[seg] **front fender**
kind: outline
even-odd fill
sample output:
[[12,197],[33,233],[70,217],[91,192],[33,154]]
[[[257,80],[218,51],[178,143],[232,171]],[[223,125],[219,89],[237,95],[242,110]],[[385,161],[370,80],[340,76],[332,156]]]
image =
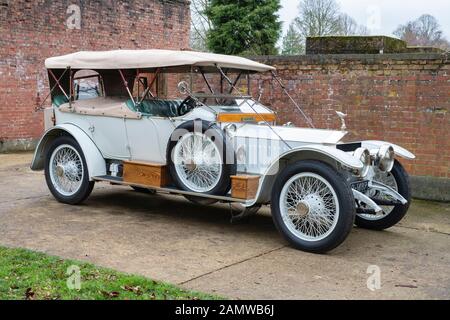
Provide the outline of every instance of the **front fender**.
[[62,124],[53,127],[44,133],[37,146],[30,166],[33,171],[44,170],[45,159],[48,148],[53,140],[63,134],[72,136],[80,146],[84,155],[88,169],[90,179],[95,176],[106,175],[106,164],[102,155],[95,144],[87,134],[80,128],[72,124]]
[[409,160],[412,160],[416,158],[414,154],[402,147],[398,146],[398,145],[383,141],[372,140],[368,140],[366,141],[362,141],[362,147],[369,149],[369,150],[374,149],[378,149],[383,145],[388,144],[392,146],[396,155]]
[[272,186],[279,172],[288,164],[296,161],[305,160],[318,160],[326,163],[337,169],[337,164],[340,164],[352,169],[358,170],[363,168],[363,165],[361,161],[350,154],[336,148],[322,145],[304,145],[306,146],[297,147],[282,154],[274,161],[272,163],[265,172],[260,181],[257,193],[256,198],[246,203],[246,206],[251,206],[257,203],[266,203],[270,201],[270,193],[272,189]]
[[[361,161],[350,154],[334,147],[327,146],[323,145],[306,145],[294,148],[280,155],[270,166],[266,173],[267,174],[272,175],[277,173],[277,165],[282,159],[291,158],[298,154],[303,154],[307,153],[312,156],[307,159],[314,160],[322,160],[321,158],[325,157],[327,160],[331,160],[344,165],[350,168],[355,169],[362,169],[363,165]],[[316,156],[315,158],[314,153]]]

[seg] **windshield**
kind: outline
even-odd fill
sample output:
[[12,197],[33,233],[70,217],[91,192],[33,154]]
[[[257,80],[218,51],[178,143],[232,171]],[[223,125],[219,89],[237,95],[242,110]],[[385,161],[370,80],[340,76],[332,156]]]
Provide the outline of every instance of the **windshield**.
[[222,106],[237,107],[243,104],[255,104],[250,92],[250,72],[235,70],[231,72],[223,71],[220,69],[213,73],[202,73],[203,69],[198,68],[193,70],[192,76],[190,80],[192,81],[191,88],[191,95],[203,103],[212,106]]

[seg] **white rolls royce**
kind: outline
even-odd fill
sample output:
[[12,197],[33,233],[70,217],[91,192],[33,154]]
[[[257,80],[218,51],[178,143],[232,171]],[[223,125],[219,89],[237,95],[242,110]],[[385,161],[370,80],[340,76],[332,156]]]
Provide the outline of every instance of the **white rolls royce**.
[[[296,248],[312,252],[327,252],[342,243],[355,224],[361,227],[379,230],[391,227],[400,221],[407,212],[411,197],[408,175],[397,158],[414,159],[414,155],[400,146],[381,141],[342,142],[346,133],[344,113],[336,112],[343,122],[341,130],[314,129],[314,124],[287,92],[273,67],[239,57],[189,51],[153,50],[117,50],[102,52],[79,52],[47,59],[45,63],[49,76],[52,107],[45,110],[48,127],[37,146],[31,166],[32,170],[44,170],[49,189],[58,201],[76,206],[89,196],[96,181],[132,186],[137,191],[179,194],[194,202],[209,205],[220,201],[240,208],[240,212],[233,214],[233,220],[243,219],[257,212],[262,205],[270,205],[274,223],[282,235]],[[293,103],[293,111],[302,113],[309,128],[294,127],[291,123],[278,125],[275,113],[250,95],[254,92],[252,76],[256,73],[263,73],[284,91]]]

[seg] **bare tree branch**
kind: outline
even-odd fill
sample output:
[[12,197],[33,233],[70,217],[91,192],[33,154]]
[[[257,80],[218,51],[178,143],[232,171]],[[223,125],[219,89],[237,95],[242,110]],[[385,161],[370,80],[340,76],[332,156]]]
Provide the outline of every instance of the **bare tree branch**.
[[[346,14],[341,13],[340,8],[335,0],[301,0],[298,7],[299,11],[299,15],[294,21],[292,27],[298,35],[294,34],[294,30],[289,29],[283,40],[283,52],[291,52],[299,49],[294,46],[293,42],[298,41],[302,42],[301,47],[307,37],[314,36],[341,35],[366,35],[370,33],[366,28],[357,24],[355,20]],[[284,45],[288,46],[285,49]]]
[[407,22],[405,25],[401,25],[394,31],[394,35],[405,41],[410,45],[415,46],[432,46],[437,47],[448,50],[450,48],[450,44],[444,36],[439,24],[436,18],[430,15],[426,14],[421,16],[416,20]]
[[190,44],[192,49],[203,51],[207,51],[206,40],[206,34],[211,27],[211,22],[204,13],[210,4],[210,0],[191,0],[191,27]]

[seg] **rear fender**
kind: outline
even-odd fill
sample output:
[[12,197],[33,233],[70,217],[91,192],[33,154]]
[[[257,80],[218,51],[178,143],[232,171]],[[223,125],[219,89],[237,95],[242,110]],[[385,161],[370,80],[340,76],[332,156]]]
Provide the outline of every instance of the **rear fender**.
[[81,147],[87,164],[90,180],[95,176],[106,175],[106,164],[104,158],[95,144],[87,134],[80,128],[72,124],[63,124],[53,127],[44,133],[36,148],[30,168],[35,171],[43,170],[48,149],[52,142],[58,137],[62,135],[67,135],[73,137]]

